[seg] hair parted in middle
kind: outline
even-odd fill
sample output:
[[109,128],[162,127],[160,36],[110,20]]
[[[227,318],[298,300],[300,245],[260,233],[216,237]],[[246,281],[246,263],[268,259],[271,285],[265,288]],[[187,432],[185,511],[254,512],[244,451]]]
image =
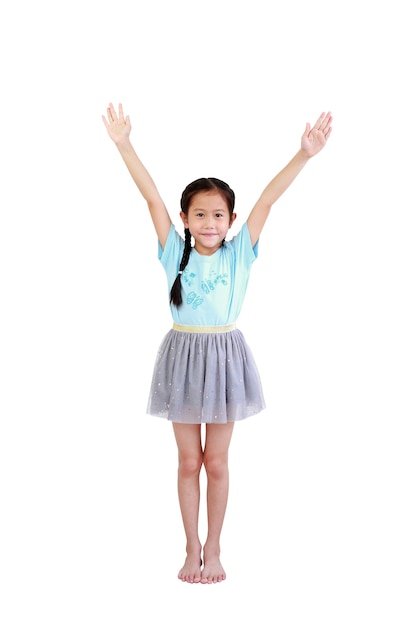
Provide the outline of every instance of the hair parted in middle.
[[[189,207],[193,197],[200,192],[218,192],[222,197],[226,203],[231,217],[232,216],[235,204],[235,194],[228,184],[218,178],[210,177],[208,178],[199,178],[187,185],[182,194],[180,204],[182,212],[187,216]],[[191,234],[188,228],[184,229],[185,236],[184,249],[177,276],[171,288],[170,295],[170,303],[177,307],[182,304],[181,285],[181,275],[188,263],[192,248],[191,241]]]

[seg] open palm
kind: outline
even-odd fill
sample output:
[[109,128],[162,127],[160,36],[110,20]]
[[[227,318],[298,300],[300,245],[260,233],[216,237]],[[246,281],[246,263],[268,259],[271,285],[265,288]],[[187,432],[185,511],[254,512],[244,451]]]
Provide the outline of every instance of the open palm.
[[331,127],[332,117],[330,112],[326,113],[322,113],[312,128],[309,123],[306,124],[306,128],[301,140],[301,147],[308,157],[311,157],[317,154],[326,144],[327,140],[329,137],[332,129]]
[[123,138],[129,135],[131,130],[131,126],[129,116],[124,117],[123,108],[121,104],[118,105],[118,112],[117,114],[114,105],[110,103],[107,109],[107,118],[102,114],[102,119],[111,138],[116,144]]

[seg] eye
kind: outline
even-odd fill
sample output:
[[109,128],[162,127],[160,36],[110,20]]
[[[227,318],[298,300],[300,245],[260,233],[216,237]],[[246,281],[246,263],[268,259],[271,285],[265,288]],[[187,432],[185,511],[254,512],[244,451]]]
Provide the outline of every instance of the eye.
[[222,213],[216,213],[216,217],[221,218],[225,217],[224,216],[224,214]]

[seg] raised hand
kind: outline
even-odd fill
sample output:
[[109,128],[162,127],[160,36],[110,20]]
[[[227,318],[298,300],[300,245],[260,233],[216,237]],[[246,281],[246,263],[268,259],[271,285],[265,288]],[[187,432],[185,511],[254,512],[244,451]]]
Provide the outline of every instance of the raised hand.
[[118,104],[118,115],[112,103],[110,103],[107,109],[107,118],[102,114],[102,119],[105,126],[111,139],[117,144],[125,138],[129,136],[131,129],[131,123],[128,115],[124,116],[122,104]]
[[332,127],[331,128],[332,117],[330,112],[326,113],[322,113],[312,128],[309,123],[306,124],[306,128],[301,140],[301,148],[308,157],[311,157],[317,154],[325,145],[331,133]]

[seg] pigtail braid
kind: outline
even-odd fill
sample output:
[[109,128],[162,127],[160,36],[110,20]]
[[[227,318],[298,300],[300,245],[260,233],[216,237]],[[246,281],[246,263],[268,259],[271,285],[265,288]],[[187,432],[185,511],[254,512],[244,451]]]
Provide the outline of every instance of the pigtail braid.
[[185,228],[185,238],[183,255],[180,264],[178,273],[176,278],[171,288],[170,295],[170,303],[177,307],[182,304],[181,285],[181,277],[182,273],[186,266],[187,266],[192,248],[191,241],[191,234],[188,228]]

